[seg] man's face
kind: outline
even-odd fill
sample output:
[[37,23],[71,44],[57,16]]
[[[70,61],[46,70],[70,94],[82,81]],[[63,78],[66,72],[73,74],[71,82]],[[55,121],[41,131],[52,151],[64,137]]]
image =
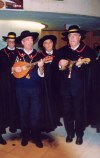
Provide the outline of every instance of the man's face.
[[7,39],[7,44],[9,47],[10,48],[14,48],[15,46],[15,39]]
[[76,46],[80,43],[81,35],[78,33],[69,33],[68,37],[70,46],[74,48],[74,47],[78,47]]
[[46,51],[52,51],[53,49],[53,41],[50,39],[48,39],[43,42],[43,47],[44,47]]
[[22,41],[22,43],[25,49],[30,49],[30,51],[33,47],[33,40],[32,36],[27,36],[29,37],[25,37]]

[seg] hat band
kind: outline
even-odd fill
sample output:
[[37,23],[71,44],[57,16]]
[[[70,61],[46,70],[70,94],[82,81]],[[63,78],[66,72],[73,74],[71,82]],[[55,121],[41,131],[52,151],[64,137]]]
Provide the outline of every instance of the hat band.
[[15,36],[13,35],[8,35],[8,38],[15,38]]
[[76,32],[77,31],[78,32],[80,30],[76,29],[73,29],[68,31],[69,32]]

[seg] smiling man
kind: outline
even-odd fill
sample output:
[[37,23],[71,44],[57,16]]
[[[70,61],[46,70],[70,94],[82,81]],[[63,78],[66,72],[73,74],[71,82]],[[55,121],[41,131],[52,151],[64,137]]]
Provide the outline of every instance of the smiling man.
[[60,70],[64,70],[62,72],[62,88],[63,108],[63,113],[64,123],[67,134],[66,142],[72,142],[75,135],[76,135],[76,144],[80,145],[81,144],[83,143],[84,127],[84,112],[83,114],[84,108],[84,96],[83,98],[84,90],[84,84],[83,86],[84,80],[83,81],[84,75],[84,73],[87,68],[89,64],[86,64],[85,59],[87,59],[87,63],[91,62],[89,61],[96,58],[93,50],[84,44],[82,40],[83,40],[84,37],[86,32],[82,30],[76,25],[71,25],[68,30],[64,33],[63,34],[68,41],[68,45],[63,47],[59,49],[59,57],[60,55],[59,66]]
[[[22,139],[21,144],[22,146],[26,146],[27,145],[31,135],[33,143],[35,143],[37,147],[38,147],[42,148],[43,146],[40,135],[41,134],[40,123],[40,118],[41,100],[41,79],[40,79],[43,72],[43,69],[40,68],[42,68],[40,62],[38,62],[38,67],[37,65],[29,71],[26,75],[21,78],[16,79],[16,92],[17,98],[20,114],[20,118],[22,134]],[[24,31],[20,33],[22,34],[16,39],[22,44],[23,48],[23,49],[18,51],[17,60],[18,61],[28,62],[29,64],[39,61],[41,58],[40,54],[34,48],[35,41],[37,40],[39,33],[37,32],[31,32],[27,30]],[[21,68],[20,66],[18,67],[16,67],[15,70],[16,72],[20,72]]]

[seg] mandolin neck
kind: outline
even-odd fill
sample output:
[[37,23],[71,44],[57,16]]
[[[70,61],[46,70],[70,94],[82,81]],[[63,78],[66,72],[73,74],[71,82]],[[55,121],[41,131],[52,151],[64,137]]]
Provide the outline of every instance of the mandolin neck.
[[[55,56],[46,56],[48,57],[44,57],[42,60],[44,63],[48,61],[52,61],[54,57]],[[33,68],[36,64],[37,65],[40,60],[32,63],[27,64],[27,69],[29,67]]]
[[30,63],[27,65],[27,69],[29,67],[33,67],[38,64],[38,61],[32,63]]

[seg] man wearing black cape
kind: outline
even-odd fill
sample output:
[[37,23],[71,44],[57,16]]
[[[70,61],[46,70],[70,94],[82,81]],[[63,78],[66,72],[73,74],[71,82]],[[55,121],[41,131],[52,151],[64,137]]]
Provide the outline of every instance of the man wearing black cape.
[[88,85],[88,75],[87,77],[88,71],[86,75],[85,73],[85,69],[87,71],[90,61],[94,59],[95,57],[93,50],[87,46],[82,42],[82,40],[86,32],[84,30],[80,30],[80,28],[76,25],[71,25],[67,31],[66,30],[65,36],[69,43],[68,46],[64,46],[64,47],[59,49],[59,58],[62,60],[59,60],[59,68],[62,72],[62,82],[61,89],[63,100],[63,113],[64,123],[67,134],[66,142],[72,142],[75,135],[76,135],[76,144],[80,145],[81,144],[83,143],[83,139],[85,123],[86,123],[85,120],[87,116],[87,96],[88,90],[86,93],[86,89]]
[[53,131],[57,126],[61,125],[60,120],[60,113],[59,98],[59,94],[58,85],[56,84],[60,83],[58,81],[58,69],[57,71],[58,66],[56,64],[55,60],[57,52],[55,48],[56,43],[57,39],[56,36],[52,35],[46,35],[40,39],[38,43],[39,48],[43,51],[41,51],[42,58],[49,57],[53,58],[44,63],[44,78],[42,78],[42,101],[41,118],[41,122],[42,130],[48,132]]
[[[40,119],[41,100],[41,83],[40,81],[42,76],[43,70],[42,65],[39,63],[43,63],[40,61],[41,57],[39,53],[38,53],[36,49],[34,49],[34,45],[38,38],[39,33],[37,32],[31,32],[28,30],[23,30],[20,35],[17,39],[18,42],[19,40],[19,44],[22,44],[23,48],[18,50],[17,58],[16,63],[17,61],[18,66],[12,67],[13,74],[15,73],[19,74],[19,72],[24,73],[25,71],[24,72],[21,65],[20,64],[20,60],[24,65],[25,70],[27,70],[27,66],[26,66],[28,63],[30,70],[23,75],[22,77],[16,78],[16,93],[18,105],[19,106],[20,116],[21,127],[22,135],[21,145],[24,146],[26,146],[27,145],[31,134],[32,141],[37,147],[42,148],[43,146],[40,135],[41,134]],[[33,67],[32,68],[31,64],[34,63],[33,65]],[[34,65],[36,62],[38,64]],[[27,64],[25,66],[25,63],[27,63]]]
[[6,141],[2,138],[2,134],[5,133],[6,133],[6,128],[9,127],[11,132],[15,132],[19,125],[18,117],[19,118],[17,103],[16,101],[15,86],[15,79],[11,73],[11,68],[14,63],[16,58],[17,50],[15,46],[16,38],[16,34],[13,32],[9,32],[7,36],[8,37],[4,36],[3,35],[3,39],[6,43],[7,41],[7,46],[1,50],[0,51],[0,144],[6,144]]

